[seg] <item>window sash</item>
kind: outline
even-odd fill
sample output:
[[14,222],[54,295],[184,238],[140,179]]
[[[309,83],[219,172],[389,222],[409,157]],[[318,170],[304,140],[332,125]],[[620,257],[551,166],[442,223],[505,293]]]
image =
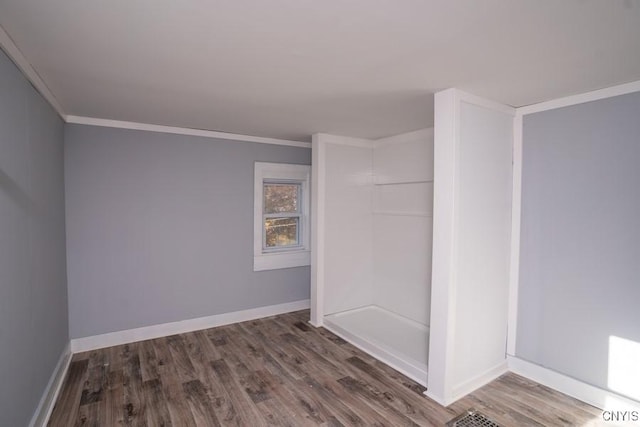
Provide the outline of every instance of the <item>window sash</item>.
[[[271,215],[282,216],[285,214],[298,214],[298,215],[302,213],[302,190],[303,182],[299,180],[284,180],[264,179],[262,187],[262,199],[263,197],[262,205],[263,215]],[[266,193],[265,188],[268,185],[292,185],[296,186],[296,192],[297,190],[296,199],[296,211],[288,211],[272,213],[270,214],[266,213],[267,207],[264,198]]]
[[[304,246],[301,241],[302,233],[302,224],[303,218],[301,214],[293,214],[285,216],[281,216],[270,214],[268,218],[266,214],[263,219],[263,224],[262,229],[263,233],[262,239],[263,253],[279,252],[283,251],[292,250],[297,250]],[[273,246],[268,246],[266,241],[267,235],[266,219],[278,219],[281,218],[297,218],[296,231],[296,244]]]
[[282,212],[284,213],[279,213],[263,214],[263,219],[279,218],[296,217],[300,217],[302,213],[298,212]]
[[[263,253],[268,253],[285,251],[290,250],[298,250],[303,247],[302,236],[303,219],[302,208],[302,190],[303,182],[299,180],[264,179],[262,187],[263,207],[262,222],[262,249]],[[269,213],[265,213],[266,209],[266,204],[264,200],[265,192],[265,185],[295,185],[297,193],[296,196],[296,211]],[[281,218],[297,218],[296,235],[296,244],[274,246],[267,246],[267,232],[266,219],[278,219]]]

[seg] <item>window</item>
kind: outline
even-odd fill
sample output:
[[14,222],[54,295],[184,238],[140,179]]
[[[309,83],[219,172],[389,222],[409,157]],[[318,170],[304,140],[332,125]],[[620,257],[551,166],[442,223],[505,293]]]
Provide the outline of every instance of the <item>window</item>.
[[256,162],[255,167],[254,198],[254,271],[295,267],[310,264],[309,238],[309,186],[310,166],[300,165]]
[[302,214],[300,207],[301,191],[302,184],[296,181],[274,180],[265,180],[263,183],[263,221],[264,225],[263,242],[263,252],[267,251],[294,248],[299,248],[301,243],[300,238],[300,229]]

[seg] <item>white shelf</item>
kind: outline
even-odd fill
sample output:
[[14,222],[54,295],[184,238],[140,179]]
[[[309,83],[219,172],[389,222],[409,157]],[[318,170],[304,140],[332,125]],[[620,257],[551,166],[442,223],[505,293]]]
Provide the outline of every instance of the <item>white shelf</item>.
[[374,185],[395,185],[410,184],[429,183],[433,183],[433,179],[429,180],[413,180],[391,181],[378,181],[375,176],[373,180]]
[[432,218],[432,214],[428,212],[413,212],[393,211],[374,211],[373,213],[374,215],[397,216],[404,216],[419,217]]

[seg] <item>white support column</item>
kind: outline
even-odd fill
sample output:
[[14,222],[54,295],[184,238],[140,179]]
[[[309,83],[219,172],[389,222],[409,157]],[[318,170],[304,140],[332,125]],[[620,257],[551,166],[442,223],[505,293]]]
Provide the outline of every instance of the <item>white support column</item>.
[[449,89],[435,94],[434,149],[434,181],[433,238],[431,308],[428,373],[428,387],[426,395],[442,405],[446,405],[450,395],[451,387],[450,372],[452,364],[454,333],[454,287],[455,281],[454,258],[455,224],[454,220],[455,204],[455,154],[458,136],[459,103],[454,89]]
[[509,282],[511,250],[513,122],[515,109],[453,89],[449,89],[435,94],[434,185],[434,224],[431,325],[428,385],[427,396],[446,406],[507,371],[506,360],[507,322],[509,311]]
[[326,144],[322,139],[322,134],[316,134],[312,136],[312,143],[311,214],[311,281],[310,298],[311,302],[310,311],[310,323],[317,327],[323,326],[324,308],[324,254],[325,242],[324,223],[325,193],[325,168]]

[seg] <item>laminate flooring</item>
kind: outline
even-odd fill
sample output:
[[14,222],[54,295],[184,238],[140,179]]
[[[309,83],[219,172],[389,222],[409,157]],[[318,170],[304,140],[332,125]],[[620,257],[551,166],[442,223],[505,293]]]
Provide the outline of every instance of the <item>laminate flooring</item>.
[[305,310],[293,313],[81,353],[74,354],[64,383],[49,421],[49,426],[317,426],[441,426],[465,410],[473,407],[503,426],[596,426],[601,418],[598,409],[513,374],[507,374],[446,408],[425,397],[423,387],[322,328],[314,328],[307,323],[309,312]]

